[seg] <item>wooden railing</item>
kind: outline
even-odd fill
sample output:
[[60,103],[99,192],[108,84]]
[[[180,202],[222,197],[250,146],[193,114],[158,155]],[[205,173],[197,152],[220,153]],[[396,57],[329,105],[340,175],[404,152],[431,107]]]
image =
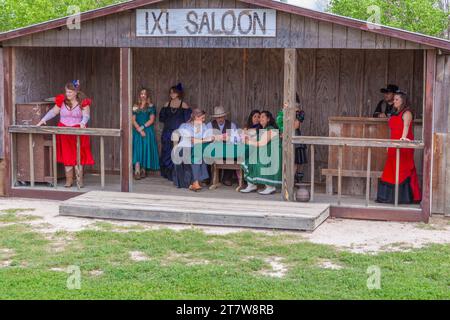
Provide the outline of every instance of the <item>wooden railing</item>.
[[57,168],[56,135],[62,135],[60,134],[75,135],[77,138],[77,166],[79,170],[81,166],[80,136],[100,136],[100,169],[101,187],[105,188],[105,172],[104,137],[121,137],[121,129],[89,128],[58,127],[46,126],[41,126],[11,125],[9,128],[9,133],[14,134],[28,134],[29,138],[29,144],[30,186],[35,187],[35,179],[34,174],[35,170],[34,166],[33,135],[37,134],[52,135],[52,158],[53,180],[53,185],[56,189],[58,176]]
[[405,141],[385,139],[364,139],[356,138],[334,137],[292,136],[292,144],[303,144],[310,145],[311,155],[310,159],[311,165],[311,201],[314,201],[314,185],[315,181],[314,177],[315,165],[315,160],[314,156],[315,152],[315,146],[338,146],[338,205],[341,205],[342,195],[342,169],[343,149],[345,146],[352,147],[360,147],[367,148],[367,154],[366,195],[366,206],[369,206],[370,194],[371,162],[371,152],[372,148],[396,148],[396,154],[395,199],[394,205],[398,207],[399,189],[399,170],[400,148],[414,149],[423,149],[424,145],[423,141]]

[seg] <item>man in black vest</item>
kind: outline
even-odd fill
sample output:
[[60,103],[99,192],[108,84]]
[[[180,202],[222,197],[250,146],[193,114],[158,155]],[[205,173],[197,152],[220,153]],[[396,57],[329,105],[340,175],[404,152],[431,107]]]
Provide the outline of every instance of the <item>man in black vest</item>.
[[[211,117],[213,120],[207,124],[207,129],[213,129],[217,132],[218,131],[223,134],[230,133],[228,142],[233,143],[239,142],[237,141],[232,141],[239,138],[232,133],[237,131],[237,125],[226,118],[228,114],[222,106],[218,106],[214,107],[214,111]],[[227,186],[231,186],[232,184],[233,171],[229,170],[223,170],[222,183]],[[222,175],[222,173],[219,174]]]
[[393,106],[394,95],[399,89],[400,88],[396,85],[390,84],[385,88],[383,88],[379,91],[384,94],[384,99],[379,102],[373,115],[373,117],[378,118],[386,118],[390,116],[394,111]]

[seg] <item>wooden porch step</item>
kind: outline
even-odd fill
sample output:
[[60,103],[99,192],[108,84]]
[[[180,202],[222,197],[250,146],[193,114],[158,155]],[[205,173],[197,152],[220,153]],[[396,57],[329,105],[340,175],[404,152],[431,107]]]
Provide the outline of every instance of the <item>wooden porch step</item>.
[[223,226],[246,227],[313,231],[324,221],[329,217],[330,204],[322,204],[298,203],[279,201],[237,200],[231,199],[162,195],[97,191],[92,191],[62,202],[59,208],[60,215],[121,220],[126,220],[165,223],[176,223]]

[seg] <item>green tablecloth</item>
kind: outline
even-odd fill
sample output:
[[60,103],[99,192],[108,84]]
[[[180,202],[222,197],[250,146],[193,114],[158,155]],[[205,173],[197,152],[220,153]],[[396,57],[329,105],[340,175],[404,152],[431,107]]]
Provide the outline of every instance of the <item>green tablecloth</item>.
[[192,148],[192,163],[201,163],[202,157],[203,155],[203,159],[213,159],[217,160],[230,159],[245,159],[245,154],[248,153],[248,147],[244,144],[234,144],[219,142],[214,142],[212,143],[208,143],[198,144]]

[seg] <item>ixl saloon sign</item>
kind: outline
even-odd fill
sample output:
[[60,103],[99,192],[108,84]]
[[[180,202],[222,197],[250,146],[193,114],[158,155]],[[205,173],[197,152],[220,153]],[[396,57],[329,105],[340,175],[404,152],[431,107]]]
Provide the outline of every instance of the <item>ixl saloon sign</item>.
[[136,11],[136,32],[137,36],[164,37],[170,36],[183,37],[187,36],[192,37],[276,37],[276,11],[268,9],[140,9]]

